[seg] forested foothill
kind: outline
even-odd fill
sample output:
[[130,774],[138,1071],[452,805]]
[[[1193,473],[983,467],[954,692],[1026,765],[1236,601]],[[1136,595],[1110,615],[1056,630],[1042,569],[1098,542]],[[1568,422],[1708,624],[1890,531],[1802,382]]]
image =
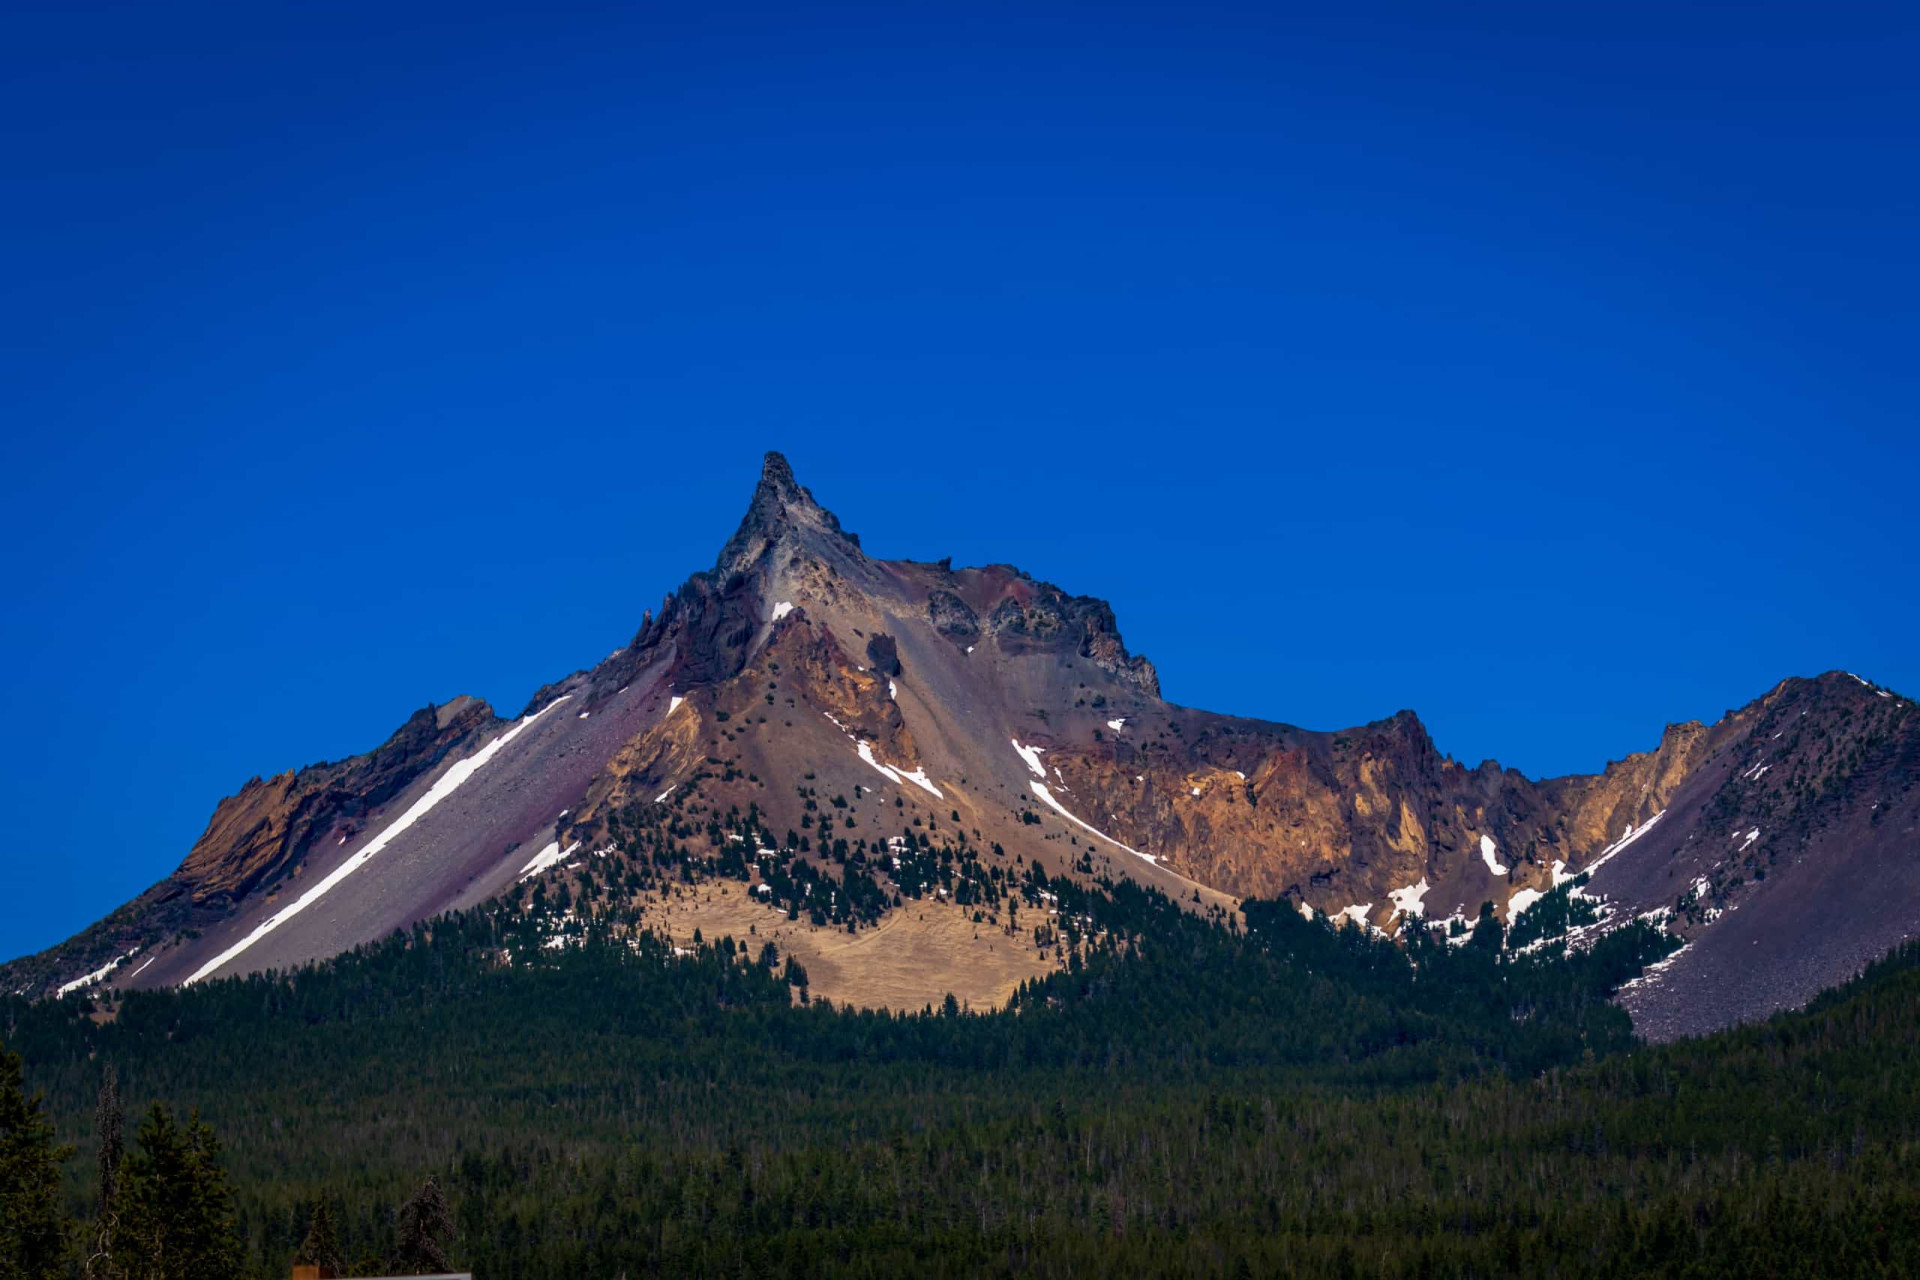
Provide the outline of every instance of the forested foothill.
[[[1403,944],[1257,900],[1225,928],[1127,882],[1089,888],[1029,872],[1022,894],[1052,894],[1075,931],[1062,970],[1025,984],[1005,1010],[857,1011],[799,999],[803,979],[774,947],[728,936],[686,948],[589,919],[556,947],[555,911],[509,901],[444,919],[309,969],[122,996],[109,1009],[84,999],[4,1004],[0,1113],[6,1208],[0,1275],[278,1276],[319,1247],[358,1271],[409,1264],[427,1245],[486,1279],[569,1275],[1068,1274],[1297,1275],[1912,1274],[1920,1264],[1920,947],[1909,947],[1804,1011],[1701,1040],[1645,1047],[1606,995],[1673,944],[1649,929],[1620,930],[1583,954],[1509,949],[1489,912],[1465,942],[1419,933]],[[119,1137],[119,1098],[142,1120]]]

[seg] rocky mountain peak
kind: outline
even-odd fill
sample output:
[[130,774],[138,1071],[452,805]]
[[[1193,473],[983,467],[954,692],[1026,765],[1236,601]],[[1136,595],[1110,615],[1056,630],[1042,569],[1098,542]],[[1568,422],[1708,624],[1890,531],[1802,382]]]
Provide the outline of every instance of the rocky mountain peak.
[[770,550],[785,539],[797,539],[816,549],[859,554],[859,537],[842,529],[836,516],[818,504],[809,490],[798,483],[787,459],[775,450],[765,454],[760,480],[742,521],[721,552],[715,564],[714,577],[722,585],[735,574],[749,572],[766,557]]

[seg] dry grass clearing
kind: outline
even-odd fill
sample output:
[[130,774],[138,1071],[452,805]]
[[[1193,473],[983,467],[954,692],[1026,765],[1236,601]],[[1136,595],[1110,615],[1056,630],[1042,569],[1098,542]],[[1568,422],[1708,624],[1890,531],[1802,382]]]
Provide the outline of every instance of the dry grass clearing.
[[786,918],[785,913],[754,901],[739,887],[704,884],[646,908],[646,924],[686,945],[697,928],[709,943],[728,935],[752,945],[755,953],[766,940],[794,956],[807,971],[812,996],[854,1006],[914,1011],[943,1002],[948,993],[973,1009],[1000,1008],[1022,981],[1058,969],[1058,951],[1043,959],[1027,931],[1010,938],[1000,927],[972,922],[970,910],[928,902],[910,902],[856,934]]

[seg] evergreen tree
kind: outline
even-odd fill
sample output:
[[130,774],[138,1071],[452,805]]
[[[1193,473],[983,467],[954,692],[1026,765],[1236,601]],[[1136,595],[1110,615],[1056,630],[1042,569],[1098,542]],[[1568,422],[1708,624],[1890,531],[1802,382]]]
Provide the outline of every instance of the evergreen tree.
[[27,1097],[19,1057],[0,1047],[0,1275],[9,1280],[41,1280],[62,1275],[65,1226],[59,1203],[60,1164],[72,1154],[71,1149],[55,1146],[53,1125],[44,1114],[41,1097]]
[[120,1177],[116,1262],[127,1280],[227,1280],[240,1274],[240,1242],[235,1230],[232,1196],[221,1165],[218,1139],[196,1111],[185,1125],[178,1124],[157,1101],[139,1127],[137,1150],[125,1158]]
[[113,1259],[117,1226],[117,1196],[120,1168],[124,1153],[124,1111],[119,1094],[116,1069],[110,1064],[104,1070],[96,1108],[98,1191],[99,1212],[84,1270],[90,1280],[111,1280],[119,1274]]
[[1482,904],[1466,949],[1471,953],[1497,959],[1505,946],[1507,933],[1496,916],[1493,904],[1489,901]]
[[402,1207],[399,1214],[396,1271],[402,1274],[415,1275],[443,1273],[451,1270],[450,1249],[454,1233],[453,1217],[436,1177],[429,1176],[419,1189]]
[[338,1236],[338,1227],[331,1197],[324,1193],[316,1201],[311,1215],[309,1231],[296,1254],[296,1261],[317,1266],[323,1280],[341,1275],[346,1270]]

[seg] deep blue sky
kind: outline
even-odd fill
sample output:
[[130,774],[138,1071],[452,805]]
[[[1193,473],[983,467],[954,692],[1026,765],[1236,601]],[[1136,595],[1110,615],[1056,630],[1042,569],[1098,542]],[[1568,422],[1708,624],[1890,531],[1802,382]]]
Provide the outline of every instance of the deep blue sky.
[[1835,6],[1038,6],[535,9],[70,3],[10,13],[0,66],[1,542],[5,549],[0,796],[10,832],[0,956],[51,944],[169,872],[221,797],[252,776],[371,748],[417,706],[468,691],[516,711],[538,684],[602,657],[732,530],[770,446],[879,554],[1012,562],[1075,591],[1106,596],[1175,701],[1331,728],[1416,707],[1445,751],[1543,773],[1596,769],[1687,717],[1712,718],[1790,674],[1840,667],[1919,693],[1914,520],[1920,9]]

